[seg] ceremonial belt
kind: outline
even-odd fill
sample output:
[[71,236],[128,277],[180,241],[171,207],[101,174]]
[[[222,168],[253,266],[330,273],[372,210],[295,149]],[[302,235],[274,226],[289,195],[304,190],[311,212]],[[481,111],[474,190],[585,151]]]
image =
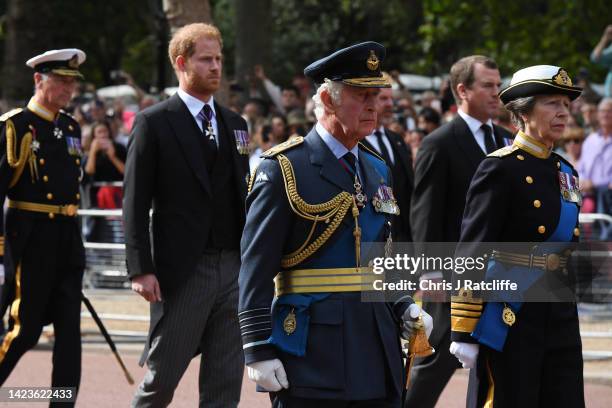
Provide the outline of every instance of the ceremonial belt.
[[342,268],[308,269],[283,271],[279,272],[275,278],[275,282],[276,296],[301,293],[322,293],[345,292],[355,292],[373,290],[372,284],[376,277],[371,268],[367,267]]
[[541,256],[521,254],[494,250],[492,254],[492,258],[504,264],[518,266],[533,268],[540,268],[546,271],[554,271],[566,267],[568,258],[567,256],[561,256],[555,253],[547,254]]
[[28,202],[23,201],[9,200],[8,203],[8,207],[26,211],[45,213],[50,214],[67,216],[72,217],[77,215],[78,205],[73,204],[63,205],[52,205]]

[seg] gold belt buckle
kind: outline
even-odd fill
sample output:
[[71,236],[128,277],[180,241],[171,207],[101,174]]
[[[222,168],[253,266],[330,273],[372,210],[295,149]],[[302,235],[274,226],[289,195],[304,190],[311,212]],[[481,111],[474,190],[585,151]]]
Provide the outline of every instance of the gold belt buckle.
[[546,263],[546,269],[549,271],[553,271],[557,270],[560,266],[560,256],[554,253],[553,254],[549,254],[546,256],[546,260],[545,265]]
[[77,214],[78,206],[73,204],[68,204],[70,205],[66,205],[60,206],[60,210],[61,214],[72,217],[76,215]]

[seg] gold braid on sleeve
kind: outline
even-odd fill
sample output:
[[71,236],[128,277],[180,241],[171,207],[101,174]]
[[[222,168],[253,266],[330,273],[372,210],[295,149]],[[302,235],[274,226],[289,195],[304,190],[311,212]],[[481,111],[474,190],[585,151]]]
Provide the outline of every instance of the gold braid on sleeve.
[[16,131],[13,123],[10,119],[6,121],[6,126],[5,130],[7,147],[7,159],[9,166],[15,169],[13,175],[9,184],[9,188],[14,186],[17,182],[22,174],[26,164],[30,160],[32,136],[31,132],[27,132],[22,138],[20,146],[19,156],[17,159],[16,144],[16,138],[17,140]]
[[[349,193],[344,191],[334,197],[330,200],[326,202],[318,204],[310,204],[304,201],[298,193],[293,168],[288,158],[280,153],[276,157],[279,162],[284,181],[287,196],[289,204],[294,213],[300,217],[313,222],[312,228],[303,244],[296,250],[284,256],[281,261],[282,268],[290,268],[302,262],[316,252],[330,237],[334,233],[353,204],[353,196]],[[318,222],[325,222],[327,226],[320,236],[312,240],[315,229]]]

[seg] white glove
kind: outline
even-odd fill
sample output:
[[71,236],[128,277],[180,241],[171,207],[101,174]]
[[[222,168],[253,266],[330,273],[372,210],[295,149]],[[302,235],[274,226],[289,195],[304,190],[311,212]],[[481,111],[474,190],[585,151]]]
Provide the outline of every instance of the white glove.
[[247,365],[247,370],[248,378],[267,391],[275,392],[289,387],[287,376],[281,361],[278,359],[274,359],[270,360],[267,360],[255,362]]
[[462,364],[463,368],[475,368],[478,355],[479,351],[479,344],[475,343],[455,342],[451,342],[449,349],[450,353],[454,355]]
[[415,303],[413,303],[407,308],[402,317],[403,323],[402,333],[402,337],[407,340],[414,334],[418,328],[418,318],[420,315],[424,326],[428,339],[433,329],[433,319],[431,316]]

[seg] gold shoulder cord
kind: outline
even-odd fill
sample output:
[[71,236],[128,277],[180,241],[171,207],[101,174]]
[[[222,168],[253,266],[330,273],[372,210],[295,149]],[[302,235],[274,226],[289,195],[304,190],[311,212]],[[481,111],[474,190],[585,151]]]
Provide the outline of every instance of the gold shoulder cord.
[[[297,190],[293,168],[288,158],[280,153],[276,156],[280,165],[284,181],[287,197],[292,210],[300,217],[307,220],[314,221],[309,234],[304,243],[295,251],[284,256],[281,261],[281,267],[286,268],[293,267],[306,259],[316,252],[329,238],[335,231],[353,204],[353,196],[349,193],[344,191],[337,195],[327,202],[319,204],[307,204],[300,196]],[[328,225],[321,235],[311,242],[310,242],[318,222],[323,221]]]
[[32,161],[31,148],[32,136],[31,132],[27,132],[23,137],[21,141],[19,159],[16,158],[16,131],[12,120],[8,119],[6,122],[5,129],[7,148],[7,160],[10,166],[15,169],[13,176],[9,184],[9,188],[13,187],[16,184],[24,170],[26,162],[29,161],[33,176],[36,169],[36,163]]

